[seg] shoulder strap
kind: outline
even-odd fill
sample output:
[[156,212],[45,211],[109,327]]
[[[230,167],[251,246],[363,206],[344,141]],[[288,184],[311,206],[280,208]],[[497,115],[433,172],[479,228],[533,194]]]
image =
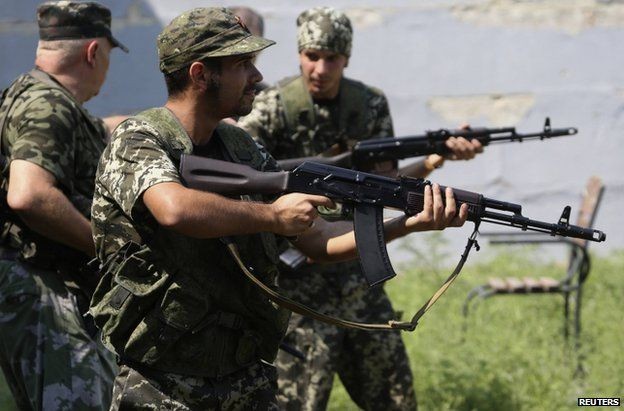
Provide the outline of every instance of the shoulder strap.
[[298,125],[302,123],[308,126],[312,126],[315,122],[313,103],[310,95],[306,89],[305,84],[301,76],[287,78],[277,83],[280,94],[280,98],[284,109],[287,129],[290,136],[297,132]]
[[[150,124],[153,131],[149,132],[150,128],[146,127],[141,133],[146,135],[154,139],[171,153],[174,159],[179,162],[181,153],[190,154],[192,151],[192,142],[186,131],[170,110],[165,107],[158,107],[146,110],[133,117],[135,117]],[[154,123],[158,124],[158,132],[153,126]]]
[[222,123],[217,126],[217,134],[228,155],[234,162],[248,165],[259,170],[263,163],[263,159],[255,142],[249,135],[240,128]]
[[[66,95],[73,100],[76,98],[66,89],[61,85],[54,80],[50,75],[36,68],[32,70],[27,74],[39,81],[55,89],[62,91]],[[80,111],[83,116],[91,121],[91,116],[83,106],[83,105],[76,101],[76,105]]]
[[362,136],[366,129],[366,116],[369,93],[368,89],[363,83],[353,80],[344,77],[341,82],[340,97],[339,129],[341,134],[344,133],[347,138],[351,138],[359,140]]

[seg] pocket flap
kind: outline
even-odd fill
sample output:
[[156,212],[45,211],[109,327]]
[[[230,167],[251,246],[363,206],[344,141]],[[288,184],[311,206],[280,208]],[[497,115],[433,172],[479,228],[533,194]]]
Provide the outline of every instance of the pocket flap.
[[153,252],[149,247],[143,246],[140,250],[127,257],[118,267],[115,274],[115,282],[120,285],[134,295],[139,297],[148,295],[154,291],[159,289],[166,283],[169,278],[169,274],[163,268],[158,265],[153,257]]

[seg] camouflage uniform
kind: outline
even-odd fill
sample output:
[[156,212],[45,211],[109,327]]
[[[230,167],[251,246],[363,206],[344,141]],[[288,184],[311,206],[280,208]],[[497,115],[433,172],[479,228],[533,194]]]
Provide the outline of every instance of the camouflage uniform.
[[[91,312],[102,332],[104,344],[118,355],[122,368],[115,381],[112,409],[174,409],[178,410],[240,409],[276,409],[277,375],[272,363],[288,323],[289,313],[275,306],[244,277],[221,239],[197,239],[161,227],[143,202],[143,193],[151,187],[164,182],[182,184],[178,169],[181,155],[191,153],[246,164],[264,171],[276,170],[277,165],[247,134],[237,127],[221,124],[214,131],[207,146],[196,147],[174,114],[166,108],[154,108],[138,114],[119,125],[101,158],[96,178],[96,189],[92,208],[94,236],[98,258],[102,262],[104,275],[92,299]],[[193,9],[177,17],[163,30],[158,39],[161,72],[171,73],[210,53],[220,54],[222,48],[234,43],[229,52],[257,50],[273,43],[249,34],[233,15],[220,8]],[[274,235],[268,233],[231,237],[238,248],[245,263],[251,266],[258,277],[267,284],[275,283],[277,255]],[[262,197],[250,197],[255,201],[262,201]]]
[[[163,182],[181,182],[178,170],[180,154],[193,152],[191,140],[168,110],[162,108],[146,111],[120,124],[103,155],[97,177],[93,208],[94,236],[99,259],[107,263],[105,274],[92,300],[92,312],[98,325],[102,329],[105,344],[118,355],[123,366],[115,384],[113,409],[122,409],[138,401],[163,406],[178,406],[183,409],[217,409],[230,404],[236,409],[275,407],[276,373],[271,365],[287,323],[288,314],[272,306],[243,276],[219,239],[198,240],[160,228],[140,199],[146,189]],[[250,138],[233,126],[221,125],[212,137],[210,148],[202,148],[202,155],[224,159],[228,144],[239,144],[231,154],[251,157],[259,169],[267,170],[277,166],[267,155],[262,156]],[[247,265],[251,264],[269,282],[274,282],[276,256],[273,235],[256,235],[236,238]]]
[[[97,279],[94,274],[84,270],[87,256],[77,251],[47,239],[31,230],[10,210],[5,201],[1,224],[3,228],[0,268],[0,362],[19,409],[82,410],[107,410],[111,400],[113,378],[117,369],[112,355],[99,341],[92,323],[84,317],[90,296],[89,289]],[[21,76],[4,92],[0,109],[0,133],[2,137],[2,152],[7,161],[2,178],[3,190],[7,189],[9,164],[13,160],[24,160],[39,166],[53,175],[59,188],[83,215],[89,219],[97,161],[105,145],[106,131],[102,121],[89,115],[69,91],[44,72],[34,70]],[[127,51],[110,33],[111,11],[96,3],[65,2],[40,4],[37,11],[40,39],[50,41],[66,39],[106,37],[115,45]]]
[[[399,332],[375,332],[344,329],[293,314],[284,343],[299,349],[306,357],[304,362],[281,350],[277,360],[280,407],[291,410],[324,410],[327,405],[336,371],[353,400],[363,409],[416,409],[416,402],[412,376],[405,348]],[[265,90],[255,99],[253,112],[239,121],[239,125],[263,143],[268,151],[277,159],[292,158],[317,155],[337,144],[343,148],[352,146],[356,140],[393,136],[392,123],[386,98],[380,90],[343,78],[337,98],[332,101],[313,102],[307,93],[307,100],[301,97],[303,83],[301,77],[284,80],[275,87]],[[330,315],[363,322],[384,322],[395,317],[392,306],[382,287],[368,289],[357,261],[330,265],[309,265],[295,272],[280,266],[279,286],[294,299]],[[351,43],[350,30],[335,30],[336,24],[348,24],[348,18],[332,9],[320,8],[304,12],[299,18],[299,49],[311,48],[330,49],[349,56]]]

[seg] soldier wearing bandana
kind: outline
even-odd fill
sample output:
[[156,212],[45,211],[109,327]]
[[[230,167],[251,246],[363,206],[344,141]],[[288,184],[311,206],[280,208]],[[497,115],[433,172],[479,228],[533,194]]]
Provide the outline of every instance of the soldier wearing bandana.
[[[298,46],[301,74],[281,81],[258,95],[251,113],[237,123],[260,142],[277,159],[304,157],[327,153],[335,154],[352,146],[359,140],[394,136],[393,127],[387,100],[382,91],[345,77],[343,73],[348,64],[352,46],[352,29],[350,21],[344,13],[328,7],[306,9],[297,19]],[[285,342],[301,351],[307,357],[302,361],[281,350],[277,359],[280,406],[290,410],[324,410],[327,406],[335,373],[339,376],[350,396],[358,406],[367,410],[416,409],[416,401],[409,361],[399,332],[372,332],[339,328],[295,314],[291,318]],[[330,265],[307,264],[301,268],[280,267],[279,285],[293,298],[325,313],[362,322],[383,322],[395,318],[394,310],[382,287],[369,289],[362,276],[357,261]],[[401,170],[402,174],[423,177],[443,163],[444,157],[432,155]],[[451,159],[469,159],[482,149],[480,145],[463,139],[452,139],[449,143],[452,152]],[[395,163],[378,164],[377,173],[396,174]]]
[[44,3],[38,7],[39,40],[34,69],[16,79],[4,93],[0,110],[1,151],[6,161],[1,180],[7,195],[2,214],[2,242],[0,247],[0,363],[19,409],[56,409],[107,410],[110,404],[113,378],[116,371],[113,356],[101,344],[92,323],[84,317],[94,288],[100,277],[92,270],[86,269],[86,264],[95,254],[89,219],[96,167],[110,130],[120,121],[120,117],[101,119],[91,116],[81,104],[98,94],[106,76],[112,47],[128,50],[110,33],[111,12],[99,3],[61,1]]

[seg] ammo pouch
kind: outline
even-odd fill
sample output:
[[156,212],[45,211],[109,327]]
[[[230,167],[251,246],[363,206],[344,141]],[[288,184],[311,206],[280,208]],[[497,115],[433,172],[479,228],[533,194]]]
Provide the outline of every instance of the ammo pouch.
[[220,377],[248,366],[260,359],[259,348],[262,340],[240,315],[216,310],[212,306],[210,293],[198,286],[193,279],[181,272],[174,272],[164,267],[164,263],[149,246],[129,242],[111,257],[103,269],[104,275],[92,301],[91,313],[102,332],[102,338],[105,345],[119,356],[121,362],[134,366],[181,374],[208,377]]

